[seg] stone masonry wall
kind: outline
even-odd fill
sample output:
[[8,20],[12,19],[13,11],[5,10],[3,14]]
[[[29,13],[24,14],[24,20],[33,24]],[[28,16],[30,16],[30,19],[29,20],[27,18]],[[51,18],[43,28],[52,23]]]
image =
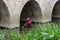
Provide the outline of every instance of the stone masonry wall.
[[[10,18],[10,24],[8,28],[13,28],[21,26],[20,25],[20,18],[21,12],[24,6],[29,0],[3,0],[7,6],[8,10],[9,10]],[[42,15],[41,14],[42,18],[41,20],[43,21],[41,21],[42,23],[51,21],[52,11],[55,4],[58,0],[35,0],[39,5],[41,9]]]

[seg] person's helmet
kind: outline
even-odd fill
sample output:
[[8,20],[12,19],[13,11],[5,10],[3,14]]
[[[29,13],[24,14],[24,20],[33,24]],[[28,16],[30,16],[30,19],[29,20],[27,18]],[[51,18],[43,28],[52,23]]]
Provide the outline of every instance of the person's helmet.
[[27,18],[27,21],[31,20],[29,19],[31,18]]

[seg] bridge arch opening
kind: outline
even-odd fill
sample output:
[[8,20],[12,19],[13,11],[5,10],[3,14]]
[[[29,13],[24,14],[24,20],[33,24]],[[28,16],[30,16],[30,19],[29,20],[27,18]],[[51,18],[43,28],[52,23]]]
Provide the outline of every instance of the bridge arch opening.
[[60,20],[60,1],[57,1],[53,8],[52,17],[52,21],[56,21]]
[[32,2],[31,0],[27,2],[24,6],[21,13],[20,20],[20,27],[24,25],[26,23],[22,23],[22,22],[27,20],[25,19],[29,17],[32,21],[33,22],[41,22],[41,19],[42,15],[40,6],[37,2],[33,0]]
[[[6,5],[3,0],[0,0],[0,26],[4,26],[5,24],[8,24],[9,22],[10,15],[6,4]],[[4,24],[4,25],[3,25]]]

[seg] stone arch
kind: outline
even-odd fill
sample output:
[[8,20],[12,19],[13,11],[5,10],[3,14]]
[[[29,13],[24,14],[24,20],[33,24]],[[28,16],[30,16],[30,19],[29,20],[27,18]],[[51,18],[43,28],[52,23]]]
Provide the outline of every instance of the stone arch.
[[54,6],[52,12],[52,21],[53,21],[60,18],[60,1],[57,1]]
[[[21,13],[20,17],[20,21],[23,20],[21,21],[26,21],[26,20],[27,17],[32,18],[30,19],[34,22],[41,22],[42,18],[42,14],[40,6],[38,3],[39,2],[33,1],[35,0],[31,1],[31,0],[27,2],[24,6]],[[20,24],[21,24],[21,23],[20,22]]]
[[9,25],[10,20],[10,16],[7,6],[4,2],[3,0],[0,0],[0,26],[6,27],[7,25],[8,23]]

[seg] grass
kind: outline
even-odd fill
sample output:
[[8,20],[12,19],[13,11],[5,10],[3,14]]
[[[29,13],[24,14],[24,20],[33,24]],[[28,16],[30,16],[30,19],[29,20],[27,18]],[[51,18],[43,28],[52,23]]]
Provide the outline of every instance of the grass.
[[22,39],[23,40],[59,40],[60,38],[60,27],[58,25],[54,24],[50,23],[52,24],[42,25],[39,24],[35,25],[37,27],[35,29],[31,30],[28,34],[23,36]]
[[60,25],[55,24],[51,23],[49,23],[45,25],[37,24],[33,26],[36,28],[34,28],[29,32],[26,34],[21,35],[19,32],[11,30],[5,30],[5,31],[0,29],[0,40],[59,40],[60,38]]
[[9,29],[10,30],[4,29],[0,29],[0,40],[20,40],[20,33],[16,31],[11,30]]

